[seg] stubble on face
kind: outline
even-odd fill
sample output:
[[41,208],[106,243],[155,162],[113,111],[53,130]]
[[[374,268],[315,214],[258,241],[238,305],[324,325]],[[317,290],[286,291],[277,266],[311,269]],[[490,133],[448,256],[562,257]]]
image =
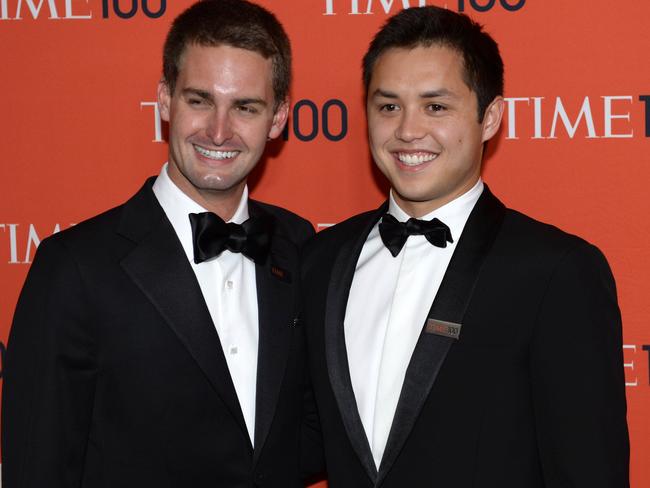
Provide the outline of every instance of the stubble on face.
[[185,193],[202,206],[224,217],[230,217],[238,205],[249,174],[261,158],[267,141],[280,135],[286,121],[288,107],[286,102],[279,104],[276,111],[272,83],[272,66],[271,61],[254,52],[225,45],[215,46],[188,45],[184,51],[174,93],[170,93],[165,83],[159,84],[159,102],[162,118],[169,122],[169,158],[168,173],[173,182]]

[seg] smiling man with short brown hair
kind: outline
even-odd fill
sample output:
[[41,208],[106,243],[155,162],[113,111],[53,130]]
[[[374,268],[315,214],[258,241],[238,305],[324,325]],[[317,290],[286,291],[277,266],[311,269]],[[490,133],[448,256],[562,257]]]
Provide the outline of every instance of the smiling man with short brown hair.
[[301,420],[315,417],[305,372],[304,334],[298,319],[299,249],[314,230],[308,222],[287,210],[248,198],[247,177],[261,159],[268,140],[279,137],[287,120],[291,57],[288,38],[275,16],[263,8],[244,0],[202,0],[184,11],[174,22],[165,43],[162,81],[157,89],[161,117],[169,123],[169,158],[157,177],[150,178],[136,195],[124,204],[42,241],[15,311],[5,362],[2,413],[2,484],[8,488],[132,488],[303,487],[301,461],[318,467],[318,447],[312,460],[309,439],[315,425]]

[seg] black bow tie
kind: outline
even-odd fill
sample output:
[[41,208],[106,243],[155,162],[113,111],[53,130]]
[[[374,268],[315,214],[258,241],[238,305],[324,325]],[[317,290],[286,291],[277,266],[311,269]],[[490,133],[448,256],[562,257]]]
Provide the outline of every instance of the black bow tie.
[[242,224],[227,223],[214,213],[208,212],[188,214],[193,232],[194,260],[197,264],[219,255],[227,249],[233,252],[238,252],[260,264],[264,264],[269,249],[273,224],[270,219],[262,218],[250,218]]
[[429,221],[411,218],[406,222],[400,222],[390,214],[385,214],[379,226],[379,230],[382,241],[395,258],[400,252],[410,235],[424,235],[427,240],[435,246],[443,248],[447,246],[447,242],[453,243],[453,241],[449,227],[438,219],[434,218]]

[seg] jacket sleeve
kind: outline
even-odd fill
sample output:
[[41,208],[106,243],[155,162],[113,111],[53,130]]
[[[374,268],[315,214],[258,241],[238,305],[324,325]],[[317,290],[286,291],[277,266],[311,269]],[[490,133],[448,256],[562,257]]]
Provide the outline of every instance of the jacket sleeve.
[[597,248],[581,241],[557,264],[541,305],[531,347],[531,376],[538,445],[546,487],[629,488],[629,444],[626,417],[625,383],[623,369],[621,321],[614,280],[606,260]]
[[19,299],[10,334],[5,361],[2,401],[2,480],[5,488],[72,488],[81,486],[84,458],[92,412],[96,374],[94,343],[89,330],[91,322],[88,310],[87,290],[84,286],[77,266],[58,235],[43,241],[38,250]]

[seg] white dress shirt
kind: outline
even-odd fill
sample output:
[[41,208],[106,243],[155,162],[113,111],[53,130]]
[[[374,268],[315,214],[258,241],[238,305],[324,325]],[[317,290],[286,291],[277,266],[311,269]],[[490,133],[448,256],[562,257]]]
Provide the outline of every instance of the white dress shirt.
[[[172,182],[167,173],[167,164],[165,164],[153,186],[153,191],[174,229],[179,239],[197,279],[206,304],[218,334],[251,441],[254,442],[256,383],[259,332],[258,327],[258,308],[255,269],[254,262],[242,254],[225,250],[218,256],[198,264],[194,263],[193,241],[189,214],[207,211],[185,194]],[[237,209],[230,222],[241,224],[249,218],[248,207],[248,190],[246,186]]]
[[[348,300],[344,322],[345,339],[352,385],[362,423],[378,470],[384,452],[407,368],[424,324],[466,222],[483,189],[483,183],[480,179],[473,188],[461,196],[421,218],[422,220],[439,219],[449,226],[454,241],[443,248],[435,247],[422,235],[410,236],[398,256],[393,257],[383,243],[376,224],[367,237],[358,260]],[[396,203],[391,192],[388,212],[402,223],[410,218]]]

